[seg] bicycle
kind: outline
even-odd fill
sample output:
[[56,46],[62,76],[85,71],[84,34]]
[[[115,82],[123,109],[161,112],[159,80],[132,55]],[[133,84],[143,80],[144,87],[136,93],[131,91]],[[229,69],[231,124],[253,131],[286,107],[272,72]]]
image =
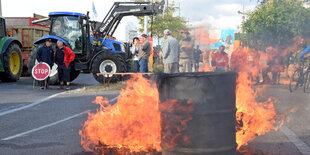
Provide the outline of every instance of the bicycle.
[[290,92],[296,91],[298,87],[304,87],[304,92],[307,93],[310,91],[310,64],[307,68],[305,72],[304,71],[305,67],[305,63],[307,59],[301,59],[301,64],[294,72],[292,76],[289,84],[289,88]]

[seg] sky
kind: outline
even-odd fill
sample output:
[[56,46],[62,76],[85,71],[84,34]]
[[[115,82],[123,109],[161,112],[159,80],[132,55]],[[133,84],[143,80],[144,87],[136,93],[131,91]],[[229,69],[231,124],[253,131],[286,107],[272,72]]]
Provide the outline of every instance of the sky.
[[[195,26],[206,26],[213,30],[232,29],[238,31],[238,26],[242,21],[242,16],[236,12],[241,11],[246,11],[253,10],[257,4],[257,0],[174,0],[177,7],[180,6],[180,15],[188,20],[190,25]],[[94,2],[96,10],[98,15],[97,20],[101,21],[109,10],[115,1],[116,0],[1,0],[2,6],[2,16],[7,17],[32,17],[33,13],[47,16],[49,12],[58,11],[65,11],[86,13],[88,11],[92,12],[92,2]],[[124,37],[123,33],[128,25],[137,25],[137,20],[134,18],[125,18],[122,23],[119,27],[117,35],[120,35],[120,40]],[[117,0],[120,1],[129,1],[127,0]],[[170,4],[173,0],[169,0]],[[179,14],[177,10],[177,15]]]

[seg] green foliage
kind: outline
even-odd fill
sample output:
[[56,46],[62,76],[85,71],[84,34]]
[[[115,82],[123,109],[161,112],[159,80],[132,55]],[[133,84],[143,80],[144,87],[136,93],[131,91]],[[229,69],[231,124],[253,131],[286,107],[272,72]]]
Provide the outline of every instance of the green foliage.
[[[175,16],[174,15],[176,11],[174,2],[170,3],[169,4],[169,5],[164,12],[164,16],[163,14],[158,14],[154,16],[153,17],[153,22],[152,24],[152,19],[151,15],[148,21],[149,25],[148,30],[150,33],[152,29],[152,31],[153,37],[157,38],[158,39],[164,37],[164,35],[163,33],[165,29],[169,29],[174,37],[181,39],[182,37],[180,32],[185,29],[186,29],[190,28],[186,25],[186,21],[183,17]],[[139,17],[140,22],[138,23],[143,27],[138,31],[143,32],[144,30],[144,17]],[[155,0],[156,2],[160,2],[162,0]],[[143,0],[134,0],[137,1],[145,1]]]
[[278,46],[276,45],[284,46],[288,46],[292,38],[302,35],[307,37],[310,29],[309,25],[310,23],[310,10],[304,7],[302,2],[294,0],[274,0],[267,2],[261,3],[254,11],[249,14],[248,18],[242,25],[242,29],[243,33],[239,36],[244,43],[249,46],[253,48],[260,49],[264,49],[268,46]]

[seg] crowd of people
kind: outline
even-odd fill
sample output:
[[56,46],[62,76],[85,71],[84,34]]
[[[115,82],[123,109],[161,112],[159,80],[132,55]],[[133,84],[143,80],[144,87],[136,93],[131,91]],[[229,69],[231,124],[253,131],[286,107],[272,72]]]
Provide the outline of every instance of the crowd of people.
[[[226,53],[224,45],[219,46],[218,50],[209,50],[201,51],[198,44],[194,49],[194,40],[191,38],[188,30],[181,31],[183,39],[179,41],[174,37],[169,29],[165,29],[164,34],[165,41],[162,47],[162,61],[164,68],[164,73],[192,72],[203,71],[207,71],[224,72],[228,71],[247,72],[251,74],[252,80],[258,83],[262,82],[266,84],[278,84],[280,81],[280,75],[283,71],[288,77],[288,69],[291,63],[302,53],[302,56],[310,52],[310,46],[303,51],[305,42],[302,38],[295,38],[293,45],[285,49],[278,47],[268,47],[264,50],[260,51],[254,50],[240,45],[230,54]],[[37,61],[40,63],[45,62],[52,68],[55,62],[58,67],[58,77],[60,81],[60,85],[59,89],[64,89],[66,85],[66,89],[70,89],[70,72],[75,56],[74,52],[70,48],[66,47],[62,41],[58,39],[57,43],[56,50],[52,49],[52,39],[47,39],[44,46],[40,47],[37,53]],[[151,52],[151,45],[146,34],[142,34],[140,38],[136,37],[133,40],[133,48],[131,51],[133,63],[133,71],[136,73],[148,73],[149,71],[148,65]],[[158,49],[153,49],[153,63],[156,62],[159,56]],[[39,86],[43,89],[46,87],[42,81]],[[208,67],[209,70],[199,70],[200,67]],[[293,61],[291,57],[295,58]],[[49,79],[47,78],[47,84]]]
[[173,37],[170,31],[167,28],[164,32],[165,41],[162,47],[162,56],[164,67],[164,73],[193,72],[202,71],[198,69],[203,66],[210,66],[208,71],[223,72],[227,71],[248,72],[251,76],[253,81],[257,83],[270,84],[279,84],[280,82],[281,73],[287,77],[289,77],[288,69],[298,63],[300,53],[310,53],[310,46],[305,49],[305,40],[301,37],[297,37],[293,39],[291,46],[285,48],[278,46],[274,47],[270,46],[263,50],[259,51],[240,45],[237,47],[229,54],[225,52],[225,46],[221,45],[218,50],[209,50],[201,51],[198,44],[194,49],[194,40],[191,38],[188,30],[181,31],[183,39],[180,41]]

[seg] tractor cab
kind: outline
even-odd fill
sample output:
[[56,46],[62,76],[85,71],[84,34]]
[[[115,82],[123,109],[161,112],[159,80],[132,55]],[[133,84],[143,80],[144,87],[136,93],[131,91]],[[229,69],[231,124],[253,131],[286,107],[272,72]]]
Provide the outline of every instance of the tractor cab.
[[81,13],[65,12],[52,12],[48,14],[51,22],[50,33],[51,36],[56,36],[62,38],[68,46],[70,46],[73,51],[77,54],[80,54],[87,51],[83,45],[86,45],[85,42],[87,38],[89,41],[89,32],[84,25],[86,24],[87,20],[87,16]]
[[4,37],[5,35],[6,37],[6,32],[5,19],[4,18],[0,16],[0,38]]

